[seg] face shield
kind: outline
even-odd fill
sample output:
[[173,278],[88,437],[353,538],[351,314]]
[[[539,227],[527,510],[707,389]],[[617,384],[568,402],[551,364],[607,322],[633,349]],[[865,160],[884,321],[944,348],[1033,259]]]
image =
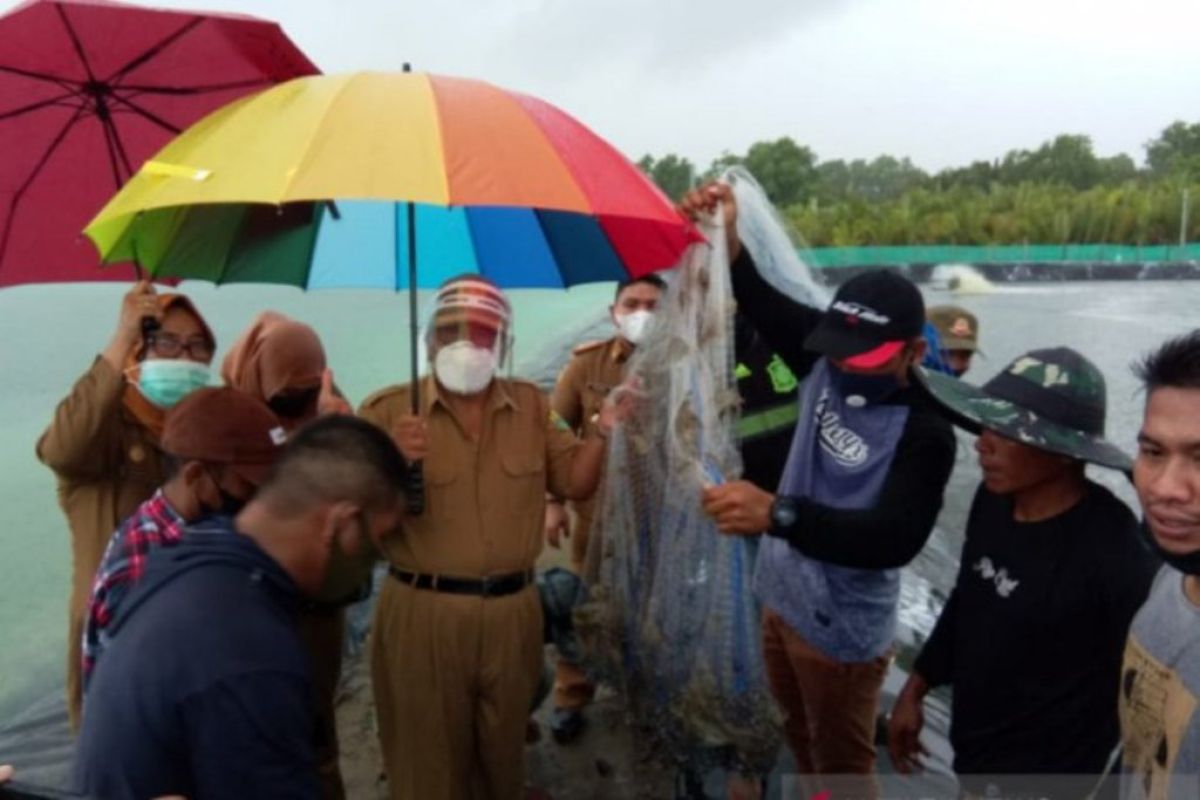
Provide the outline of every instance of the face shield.
[[476,278],[461,278],[450,281],[439,290],[435,300],[435,306],[426,328],[425,338],[435,377],[449,391],[460,394],[475,394],[486,388],[509,356],[511,345],[510,329],[511,309],[504,294],[489,282]]

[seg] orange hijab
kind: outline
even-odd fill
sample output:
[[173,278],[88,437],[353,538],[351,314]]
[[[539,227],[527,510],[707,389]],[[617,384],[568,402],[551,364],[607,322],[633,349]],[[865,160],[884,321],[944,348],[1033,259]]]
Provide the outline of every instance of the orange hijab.
[[309,326],[272,311],[267,311],[260,314],[234,344],[223,361],[221,375],[227,385],[267,402],[283,390],[289,388],[312,388],[320,385],[326,366],[325,352],[316,332]]
[[[161,436],[166,412],[148,401],[138,388],[139,366],[145,355],[146,343],[144,337],[126,359],[126,373],[128,383],[123,394],[123,405],[134,417],[156,440]],[[192,314],[199,323],[203,333],[215,350],[215,338],[209,326],[190,300],[185,295],[170,293],[156,294],[157,305],[164,315],[172,309],[180,308]]]

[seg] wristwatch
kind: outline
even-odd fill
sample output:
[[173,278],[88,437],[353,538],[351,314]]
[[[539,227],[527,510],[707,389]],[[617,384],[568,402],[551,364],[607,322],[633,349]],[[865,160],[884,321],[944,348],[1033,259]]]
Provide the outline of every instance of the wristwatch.
[[783,531],[791,529],[796,524],[798,517],[798,512],[795,500],[787,496],[779,495],[773,501],[770,508],[770,520],[773,529]]

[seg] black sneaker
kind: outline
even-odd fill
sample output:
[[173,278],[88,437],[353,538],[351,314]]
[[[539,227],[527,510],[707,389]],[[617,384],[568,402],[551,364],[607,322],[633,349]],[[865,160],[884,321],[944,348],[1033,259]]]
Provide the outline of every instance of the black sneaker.
[[586,720],[581,710],[573,709],[556,708],[552,711],[550,723],[551,732],[555,741],[560,744],[569,744],[578,739],[586,726]]

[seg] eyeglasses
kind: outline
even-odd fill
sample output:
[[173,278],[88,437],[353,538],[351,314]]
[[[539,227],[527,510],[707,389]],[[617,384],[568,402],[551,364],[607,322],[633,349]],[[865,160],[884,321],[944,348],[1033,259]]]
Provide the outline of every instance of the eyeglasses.
[[165,358],[176,358],[186,351],[189,357],[195,360],[207,362],[212,358],[214,350],[212,345],[207,338],[200,336],[189,337],[186,341],[177,336],[167,333],[155,333],[147,337],[148,348],[156,355]]

